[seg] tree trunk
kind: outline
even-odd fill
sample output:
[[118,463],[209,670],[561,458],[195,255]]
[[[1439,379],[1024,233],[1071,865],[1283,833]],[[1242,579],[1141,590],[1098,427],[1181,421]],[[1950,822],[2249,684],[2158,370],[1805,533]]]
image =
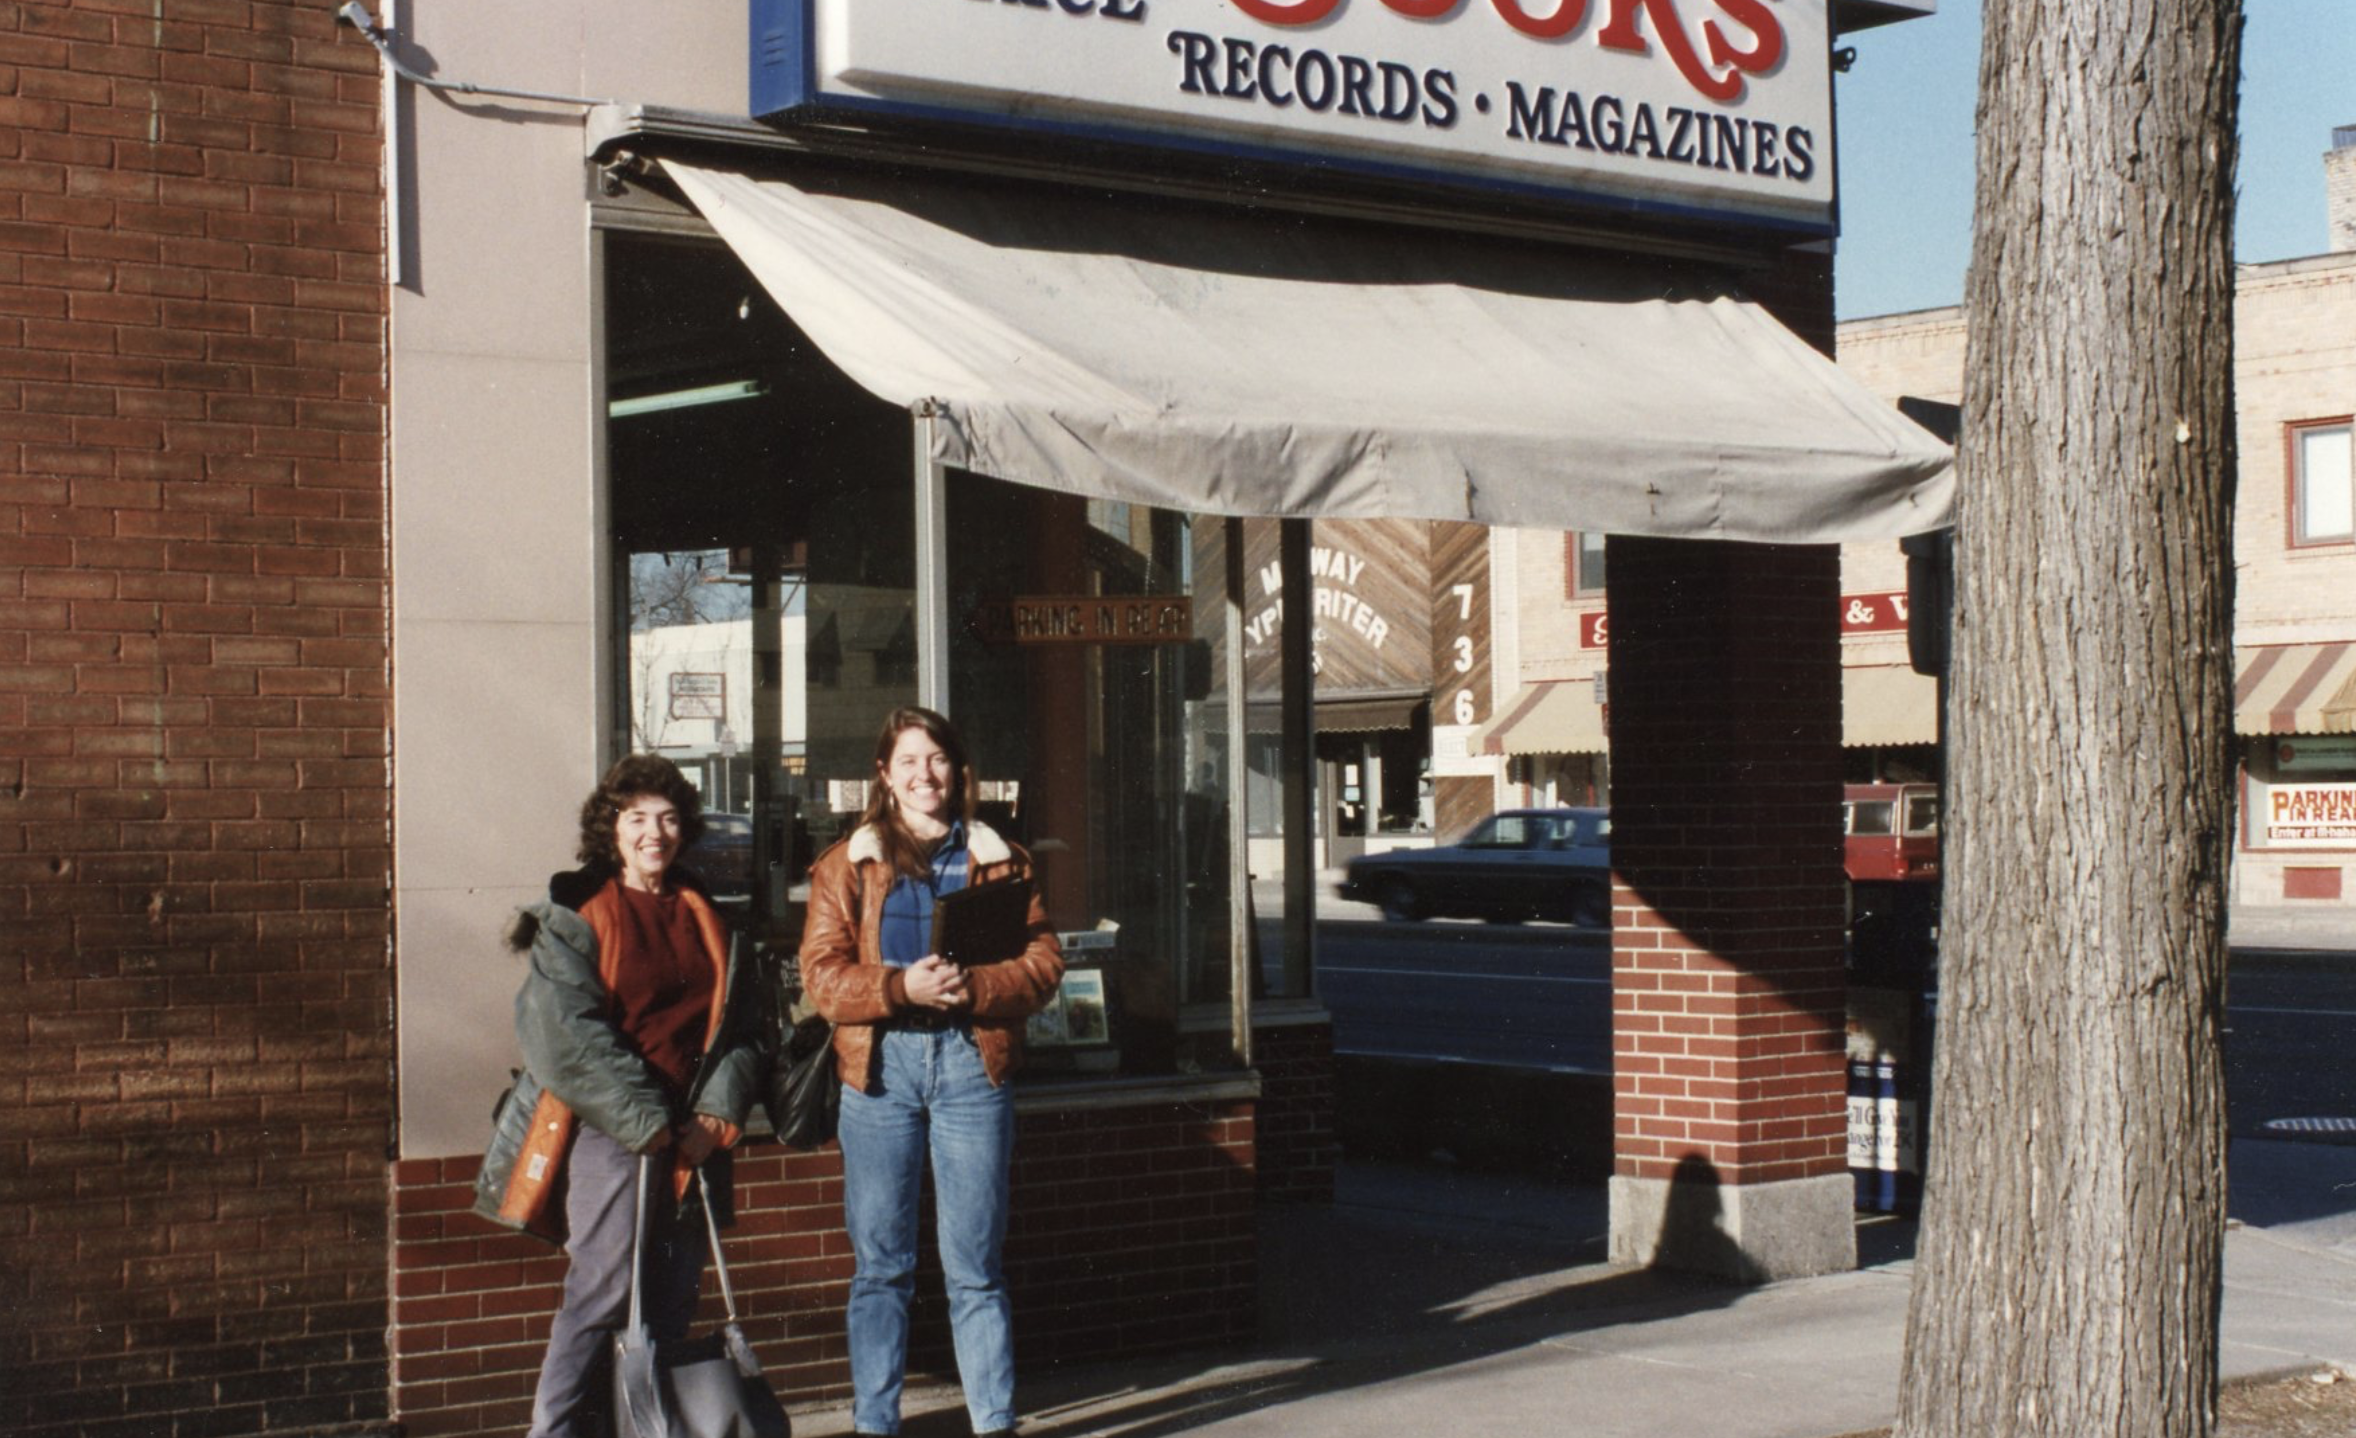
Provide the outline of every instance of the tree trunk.
[[1909,1320],[1899,1433],[1906,1438],[2065,1434],[2173,1438],[2213,1431],[2224,1206],[2224,893],[2231,824],[2232,189],[2239,25],[2237,0],[1984,0],[1976,208],[1959,504],[1946,925],[1927,1197]]

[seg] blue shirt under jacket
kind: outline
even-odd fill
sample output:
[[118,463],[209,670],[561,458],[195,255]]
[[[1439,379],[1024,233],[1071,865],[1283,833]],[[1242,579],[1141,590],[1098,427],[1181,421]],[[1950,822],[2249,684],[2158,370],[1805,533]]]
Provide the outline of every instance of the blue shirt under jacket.
[[885,898],[878,938],[882,960],[891,967],[908,967],[931,953],[931,927],[936,898],[966,886],[970,870],[966,825],[957,820],[931,857],[926,877],[897,876]]

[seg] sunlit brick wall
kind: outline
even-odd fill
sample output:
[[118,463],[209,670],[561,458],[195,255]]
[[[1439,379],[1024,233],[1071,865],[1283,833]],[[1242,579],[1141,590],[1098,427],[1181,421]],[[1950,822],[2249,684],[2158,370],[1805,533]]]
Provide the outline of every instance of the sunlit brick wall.
[[1719,1182],[1744,1184],[1836,1175],[1845,1167],[1844,1006],[1841,867],[1837,552],[1833,549],[1614,538],[1611,583],[1615,888],[1613,913],[1616,1172],[1647,1180],[1697,1176],[1680,1164],[1707,1164]]
[[[1257,1317],[1253,1109],[1248,1100],[1022,1113],[1019,1118],[1006,1266],[1014,1303],[1018,1366],[1031,1373],[1047,1365],[1221,1346],[1249,1338]],[[397,1415],[408,1437],[519,1433],[528,1423],[532,1387],[566,1264],[558,1249],[496,1228],[470,1213],[476,1158],[404,1161],[396,1167],[394,1347]],[[843,1307],[854,1262],[843,1226],[839,1151],[798,1154],[756,1142],[737,1161],[738,1225],[724,1236],[741,1317],[770,1377],[791,1405],[808,1408],[848,1401]],[[913,1382],[954,1382],[947,1314],[927,1221],[911,1348]],[[706,1282],[704,1319],[718,1318],[717,1284]]]
[[34,0],[0,6],[0,985],[0,1431],[146,1438],[363,1428],[385,1414],[385,1148],[390,1137],[384,486],[384,308],[375,55],[311,0]]

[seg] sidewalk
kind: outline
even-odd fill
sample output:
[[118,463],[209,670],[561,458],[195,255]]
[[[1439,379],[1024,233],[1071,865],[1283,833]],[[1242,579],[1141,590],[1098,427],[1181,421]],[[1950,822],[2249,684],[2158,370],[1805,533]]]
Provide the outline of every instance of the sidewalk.
[[2341,904],[2309,906],[2281,904],[2264,906],[2236,905],[2228,913],[2228,943],[2235,950],[2314,951],[2338,951],[2343,957],[2356,952],[2356,912]]
[[[1614,1435],[1623,1438],[1823,1438],[1888,1425],[1895,1410],[1913,1246],[1912,1224],[1882,1219],[1860,1225],[1860,1271],[1745,1290],[1600,1263],[1606,1212],[1598,1187],[1445,1168],[1348,1166],[1334,1209],[1274,1212],[1263,1237],[1263,1335],[1251,1353],[1026,1375],[1022,1396],[1027,1438],[1196,1433],[1232,1438],[1385,1438],[1392,1434]],[[2223,1369],[2228,1379],[2334,1363],[2356,1373],[2356,1147],[2238,1140],[2233,1155],[2237,1226],[2227,1236]],[[912,1393],[906,1430],[911,1438],[960,1438],[967,1430],[953,1390]],[[801,1438],[847,1433],[847,1410],[796,1415]]]

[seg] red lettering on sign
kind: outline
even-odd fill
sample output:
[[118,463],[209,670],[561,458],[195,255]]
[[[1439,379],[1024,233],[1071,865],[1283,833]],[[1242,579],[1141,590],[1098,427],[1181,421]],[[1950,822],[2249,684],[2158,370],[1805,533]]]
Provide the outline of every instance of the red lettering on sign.
[[1702,28],[1712,63],[1732,65],[1742,72],[1755,75],[1765,73],[1779,63],[1785,52],[1785,38],[1780,24],[1759,0],[1715,0],[1726,16],[1749,29],[1755,42],[1751,49],[1739,51],[1729,44],[1714,20],[1704,20]]
[[[1606,22],[1595,38],[1604,49],[1649,56],[1652,47],[1639,23],[1640,15],[1685,81],[1701,95],[1724,104],[1742,95],[1746,77],[1767,74],[1782,62],[1787,48],[1786,33],[1765,0],[1706,0],[1718,13],[1701,21],[1699,47],[1678,9],[1683,0],[1607,0]],[[1586,17],[1590,0],[1558,0],[1542,15],[1533,13],[1534,0],[1490,0],[1497,14],[1515,31],[1539,40],[1555,40],[1571,33]],[[1316,24],[1339,12],[1347,0],[1231,0],[1242,13],[1271,26],[1296,27]],[[1436,20],[1454,14],[1463,0],[1379,0],[1386,8],[1411,19]],[[1738,45],[1719,23],[1722,18],[1748,33],[1748,44]]]
[[1904,630],[1907,625],[1906,611],[1907,597],[1904,592],[1843,595],[1840,622],[1843,633],[1866,633]]
[[1779,22],[1756,0],[1713,0],[1727,16],[1752,30],[1755,43],[1750,50],[1740,52],[1727,43],[1714,20],[1703,23],[1704,39],[1713,63],[1731,65],[1723,75],[1713,73],[1695,48],[1676,7],[1679,0],[1610,0],[1609,20],[1596,39],[1603,48],[1648,55],[1649,47],[1635,20],[1641,10],[1681,75],[1698,93],[1723,104],[1739,97],[1744,87],[1743,75],[1763,73],[1783,57],[1784,37]]
[[1553,12],[1542,19],[1531,15],[1523,6],[1523,0],[1492,0],[1496,10],[1511,27],[1524,34],[1541,39],[1554,39],[1570,33],[1585,17],[1588,0],[1559,0]]
[[1333,12],[1342,0],[1292,0],[1291,4],[1278,0],[1234,0],[1235,5],[1246,14],[1265,23],[1282,26],[1296,26],[1317,23]]

